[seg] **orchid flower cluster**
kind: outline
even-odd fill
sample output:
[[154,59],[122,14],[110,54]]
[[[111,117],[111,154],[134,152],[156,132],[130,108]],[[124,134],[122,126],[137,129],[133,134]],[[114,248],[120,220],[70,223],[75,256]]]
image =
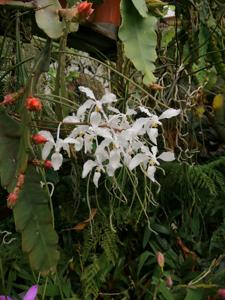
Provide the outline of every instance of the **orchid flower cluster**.
[[[111,177],[114,176],[116,170],[125,165],[131,171],[140,166],[142,171],[152,182],[156,182],[155,175],[158,166],[160,165],[159,160],[167,161],[171,161],[175,159],[174,153],[170,151],[162,153],[158,155],[157,140],[158,134],[158,126],[162,125],[161,120],[164,119],[174,117],[180,114],[180,110],[170,108],[165,111],[159,116],[150,112],[146,107],[140,106],[137,108],[145,116],[137,118],[137,111],[128,107],[127,106],[126,113],[122,113],[114,106],[117,101],[116,96],[109,92],[104,95],[101,100],[96,99],[93,92],[87,87],[80,86],[79,90],[86,95],[87,99],[79,108],[76,113],[63,119],[58,127],[56,141],[49,131],[42,130],[38,133],[40,137],[46,141],[42,150],[42,159],[46,160],[51,153],[51,160],[54,170],[58,170],[61,166],[63,162],[63,156],[61,151],[66,151],[70,157],[71,146],[76,151],[83,151],[92,158],[87,160],[83,166],[82,178],[84,178],[92,171],[94,171],[93,182],[97,188],[101,174],[106,174]],[[66,138],[62,139],[60,136],[60,129],[63,124],[67,124],[74,125],[74,128]]]

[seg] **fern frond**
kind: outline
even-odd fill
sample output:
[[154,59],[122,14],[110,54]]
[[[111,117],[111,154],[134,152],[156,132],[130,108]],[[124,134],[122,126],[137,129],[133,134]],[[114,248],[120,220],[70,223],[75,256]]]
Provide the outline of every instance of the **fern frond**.
[[115,265],[118,257],[118,249],[117,245],[118,239],[117,234],[108,227],[105,227],[103,233],[101,242],[100,242],[102,247],[104,251],[104,253],[108,261],[109,262],[110,262],[114,265]]

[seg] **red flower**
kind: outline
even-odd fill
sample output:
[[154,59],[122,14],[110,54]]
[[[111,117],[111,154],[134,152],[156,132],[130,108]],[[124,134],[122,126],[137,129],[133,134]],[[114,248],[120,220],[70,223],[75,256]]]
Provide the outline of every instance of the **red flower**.
[[40,111],[42,108],[42,104],[39,98],[31,97],[31,96],[27,98],[26,101],[25,105],[28,110],[33,111]]
[[32,140],[33,140],[35,144],[43,144],[47,142],[48,141],[45,137],[40,134],[36,134],[32,135]]
[[93,13],[94,9],[92,9],[92,7],[93,3],[90,3],[86,1],[79,3],[76,7],[78,14],[78,18],[81,20],[85,20],[87,18]]
[[44,163],[44,168],[47,169],[51,169],[52,167],[52,162],[49,160],[45,160]]

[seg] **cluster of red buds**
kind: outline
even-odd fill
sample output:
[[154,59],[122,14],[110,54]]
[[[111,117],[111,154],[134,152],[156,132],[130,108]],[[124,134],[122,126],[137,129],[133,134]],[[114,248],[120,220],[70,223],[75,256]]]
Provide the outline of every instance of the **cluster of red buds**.
[[18,176],[17,182],[15,187],[13,191],[8,195],[7,200],[7,204],[9,208],[13,208],[17,201],[19,196],[19,194],[24,184],[25,178],[25,177],[24,173],[20,173]]
[[42,108],[42,104],[40,100],[40,99],[35,97],[29,96],[26,100],[25,104],[26,108],[30,111],[40,111]]
[[16,92],[5,95],[3,100],[4,101],[0,102],[0,105],[9,105],[17,101],[21,96],[24,92],[24,88],[21,88]]
[[92,14],[94,10],[92,7],[93,3],[92,3],[85,1],[80,3],[79,3],[70,8],[63,8],[58,10],[58,14],[62,17],[66,19],[67,21],[78,22],[80,23],[84,21]]
[[47,169],[51,169],[52,167],[52,162],[49,160],[39,160],[35,159],[30,162],[35,166],[40,167]]

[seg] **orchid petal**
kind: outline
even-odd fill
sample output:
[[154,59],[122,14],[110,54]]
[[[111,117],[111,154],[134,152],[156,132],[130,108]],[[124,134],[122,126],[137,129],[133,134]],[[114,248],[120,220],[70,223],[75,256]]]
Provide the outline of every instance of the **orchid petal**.
[[155,158],[158,151],[158,148],[156,146],[152,146],[151,149],[153,157]]
[[75,144],[76,143],[76,139],[69,137],[65,138],[63,141],[63,143],[70,144]]
[[23,300],[35,300],[38,290],[38,285],[34,285],[30,288],[29,288],[27,292],[23,298]]
[[75,116],[68,116],[63,119],[63,123],[76,123],[80,122],[79,118]]
[[147,131],[147,133],[150,139],[150,141],[154,143],[155,144],[157,144],[158,130],[157,128],[149,128]]
[[8,296],[4,295],[0,295],[0,300],[12,300],[12,298]]
[[152,115],[148,109],[142,106],[139,106],[140,111],[143,112],[149,116],[153,116]]
[[169,152],[164,152],[157,157],[157,158],[162,160],[165,161],[171,161],[175,160],[175,156],[173,152],[167,151]]
[[92,112],[90,118],[90,122],[93,128],[94,127],[98,127],[101,121],[101,114],[98,112]]
[[105,104],[115,102],[117,101],[116,96],[112,93],[106,93],[102,98],[101,100],[100,100],[102,104]]
[[77,116],[79,117],[84,115],[87,109],[88,110],[90,108],[92,108],[90,107],[96,103],[94,101],[89,99],[90,100],[85,101],[83,105],[80,106],[77,112]]
[[135,110],[128,107],[127,106],[126,114],[127,116],[136,115],[137,113]]
[[120,114],[120,112],[117,108],[110,106],[108,106],[108,110],[113,112],[117,114]]
[[84,142],[83,143],[83,138],[81,137],[77,137],[79,138],[75,139],[75,145],[74,146],[76,151],[80,151],[82,149]]
[[96,165],[97,167],[97,163],[95,161],[89,160],[85,162],[83,166],[82,178],[85,178],[92,170]]
[[156,171],[156,167],[154,166],[149,166],[147,170],[147,175],[150,179],[151,181],[155,182],[156,181],[154,177],[154,175]]
[[96,187],[98,188],[98,182],[101,176],[101,173],[99,171],[95,171],[93,178],[93,181]]
[[79,86],[78,88],[81,92],[85,93],[88,98],[96,100],[96,99],[92,90],[88,88],[83,86]]
[[54,145],[53,143],[49,141],[50,142],[46,142],[43,147],[42,150],[42,159],[45,160],[46,160],[49,155],[51,151],[54,146]]
[[85,147],[84,152],[86,153],[91,152],[93,143],[92,144],[93,138],[91,135],[86,134],[84,137],[84,145]]
[[115,150],[115,149],[111,151],[110,154],[110,160],[109,158],[110,164],[114,170],[115,170],[120,167],[121,167],[120,160],[120,152],[119,150]]
[[142,163],[148,160],[150,158],[144,154],[138,153],[138,154],[134,156],[130,162],[129,167],[130,170],[132,170]]
[[57,152],[56,152],[51,156],[51,160],[53,168],[55,171],[59,170],[63,162],[63,157],[61,153]]
[[97,128],[96,127],[95,132],[97,135],[107,139],[112,139],[112,136],[109,129],[105,128]]
[[180,114],[181,110],[180,109],[176,109],[170,108],[168,109],[162,113],[159,117],[159,120],[162,119],[174,117]]

